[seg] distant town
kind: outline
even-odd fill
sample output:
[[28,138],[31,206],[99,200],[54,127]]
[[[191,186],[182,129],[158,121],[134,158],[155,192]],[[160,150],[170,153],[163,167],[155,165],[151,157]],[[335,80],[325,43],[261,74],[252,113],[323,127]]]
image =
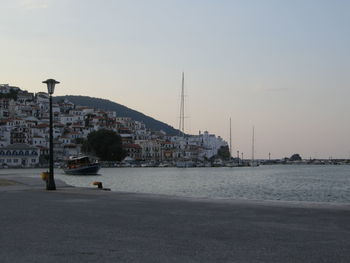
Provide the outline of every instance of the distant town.
[[[231,158],[228,143],[220,137],[207,131],[201,132],[196,135],[186,135],[180,132],[178,136],[168,135],[163,130],[157,131],[148,129],[143,122],[134,120],[129,117],[120,117],[116,111],[107,111],[75,104],[66,99],[53,104],[53,117],[54,155],[55,165],[59,166],[72,156],[78,156],[82,154],[82,143],[91,132],[98,131],[102,129],[111,130],[118,134],[121,138],[126,157],[120,162],[101,162],[106,166],[120,166],[124,167],[137,166],[158,166],[165,167],[170,166],[187,167],[234,166],[247,166],[252,165],[251,160],[244,160],[237,157]],[[49,95],[44,92],[32,93],[7,84],[0,84],[0,167],[16,168],[27,167],[47,167],[49,159]],[[263,164],[348,164],[350,160],[335,160],[331,159],[323,160],[304,160],[297,154],[287,158],[276,160],[256,160],[256,165]]]
[[[136,121],[128,117],[118,117],[118,112],[112,111],[104,111],[74,104],[66,99],[53,105],[53,112],[54,158],[56,164],[60,164],[72,156],[77,156],[81,154],[82,142],[91,132],[105,129],[115,131],[122,139],[122,144],[127,156],[121,164],[127,166],[139,163],[145,166],[159,164],[166,166],[171,166],[184,160],[184,165],[204,165],[217,156],[219,149],[223,147],[228,149],[227,142],[220,137],[206,131],[197,135],[185,136],[181,133],[177,136],[169,136],[163,131],[150,131],[143,122]],[[7,84],[0,84],[0,167],[40,167],[47,166],[49,153],[49,95],[44,92],[32,93]]]

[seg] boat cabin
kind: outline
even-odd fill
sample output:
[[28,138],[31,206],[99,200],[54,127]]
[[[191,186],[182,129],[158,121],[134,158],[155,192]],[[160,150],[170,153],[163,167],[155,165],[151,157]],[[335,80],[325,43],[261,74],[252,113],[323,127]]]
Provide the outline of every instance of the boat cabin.
[[71,169],[83,166],[88,165],[91,163],[89,157],[85,156],[81,157],[78,157],[72,158],[67,161],[67,166],[70,170]]

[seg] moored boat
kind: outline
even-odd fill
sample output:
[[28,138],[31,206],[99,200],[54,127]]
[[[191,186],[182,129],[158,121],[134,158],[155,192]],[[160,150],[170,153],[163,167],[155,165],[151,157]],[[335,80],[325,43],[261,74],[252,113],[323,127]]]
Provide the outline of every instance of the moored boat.
[[97,161],[93,162],[92,162],[88,156],[80,156],[78,157],[70,157],[68,161],[67,162],[66,167],[63,169],[66,174],[73,175],[96,175],[98,172],[101,166]]

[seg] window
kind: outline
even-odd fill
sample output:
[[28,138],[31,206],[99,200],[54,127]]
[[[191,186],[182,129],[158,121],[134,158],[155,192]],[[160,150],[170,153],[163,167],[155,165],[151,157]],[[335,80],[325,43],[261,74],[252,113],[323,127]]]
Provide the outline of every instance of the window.
[[14,163],[18,163],[18,159],[14,159],[13,161]]
[[36,163],[36,159],[32,159],[32,163]]
[[11,159],[7,159],[7,163],[11,163],[13,161]]

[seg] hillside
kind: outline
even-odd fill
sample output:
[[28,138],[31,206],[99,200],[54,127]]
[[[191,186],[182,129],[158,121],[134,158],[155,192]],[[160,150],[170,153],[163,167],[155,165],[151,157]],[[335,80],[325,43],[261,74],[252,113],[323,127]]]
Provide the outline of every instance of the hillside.
[[111,101],[104,99],[96,98],[85,96],[79,96],[68,95],[64,96],[60,96],[54,97],[54,101],[60,101],[66,99],[77,105],[86,106],[93,108],[110,111],[116,111],[118,116],[123,117],[129,117],[137,121],[141,121],[145,124],[147,128],[154,131],[158,131],[163,130],[169,135],[178,135],[179,131],[171,126],[146,115],[137,111],[131,109],[127,107]]

